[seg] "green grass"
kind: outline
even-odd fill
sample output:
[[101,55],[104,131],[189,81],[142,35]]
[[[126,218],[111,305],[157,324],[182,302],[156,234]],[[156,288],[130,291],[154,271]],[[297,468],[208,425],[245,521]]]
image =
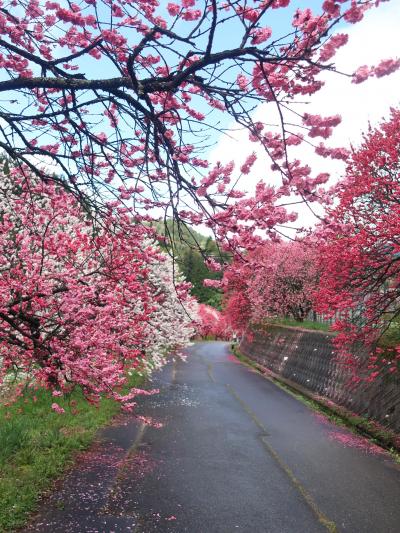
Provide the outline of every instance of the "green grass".
[[[69,399],[56,399],[58,404],[66,410],[65,414],[59,415],[51,410],[51,405],[55,400],[48,391],[40,390],[35,392],[30,392],[9,407],[0,404],[0,532],[14,531],[25,523],[30,513],[34,510],[40,494],[50,486],[52,480],[58,477],[73,463],[76,452],[87,448],[92,441],[98,429],[109,421],[120,409],[118,403],[109,399],[102,399],[98,407],[88,404],[80,391],[73,392]],[[137,386],[144,378],[134,374],[130,379],[129,386]],[[71,413],[72,409],[76,409],[76,414]],[[32,400],[35,395],[36,401]]]
[[400,317],[395,317],[397,318],[393,319],[389,326],[384,333],[380,339],[379,338],[378,346],[385,349],[394,347],[400,345]]
[[240,352],[239,347],[235,344],[231,344],[231,349],[236,358],[243,363],[255,369],[255,370],[259,371],[259,369],[257,363]]
[[287,326],[294,327],[298,327],[303,329],[323,331],[329,331],[329,324],[322,323],[310,320],[305,320],[301,322],[294,319],[288,318],[277,318],[273,319],[268,319],[265,323],[265,325],[272,324]]

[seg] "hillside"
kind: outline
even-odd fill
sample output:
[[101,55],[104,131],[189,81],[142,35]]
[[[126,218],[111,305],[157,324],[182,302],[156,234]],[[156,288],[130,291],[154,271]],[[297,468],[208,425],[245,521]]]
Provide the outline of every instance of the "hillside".
[[178,227],[176,223],[169,219],[165,225],[164,222],[157,223],[156,227],[159,234],[165,236],[165,241],[161,243],[162,247],[175,257],[177,264],[185,279],[193,285],[191,293],[201,303],[205,303],[219,309],[221,306],[222,292],[214,288],[204,287],[203,283],[204,279],[221,279],[221,273],[210,271],[205,264],[206,258],[212,258],[219,262],[229,262],[229,255],[220,251],[215,240],[187,227],[182,225]]

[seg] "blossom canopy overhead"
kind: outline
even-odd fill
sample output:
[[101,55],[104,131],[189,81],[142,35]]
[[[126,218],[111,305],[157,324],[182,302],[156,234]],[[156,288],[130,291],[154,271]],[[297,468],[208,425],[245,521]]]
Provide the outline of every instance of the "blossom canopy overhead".
[[[380,4],[377,0],[323,0],[315,13],[308,7],[293,9],[291,0],[178,0],[174,3],[151,0],[87,0],[80,2],[40,0],[3,0],[0,10],[0,61],[3,75],[0,84],[0,148],[35,173],[58,182],[87,206],[100,210],[108,202],[118,198],[142,217],[155,208],[164,209],[176,219],[189,224],[207,223],[221,239],[235,234],[232,244],[253,238],[256,228],[275,237],[275,228],[295,218],[284,211],[284,197],[295,192],[308,202],[323,198],[322,186],[329,177],[326,173],[313,176],[311,169],[289,153],[291,147],[308,141],[322,157],[347,158],[346,150],[326,146],[324,142],[340,122],[340,117],[297,113],[296,102],[303,101],[322,87],[321,72],[335,69],[333,60],[336,50],[347,43],[347,33],[336,31],[339,23],[358,24],[366,11]],[[245,197],[236,189],[233,165],[209,165],[204,156],[215,132],[228,127],[227,118],[248,131],[251,141],[263,147],[270,157],[272,168],[281,175],[281,186],[274,188],[260,182],[253,197]],[[398,59],[385,58],[376,66],[354,66],[354,73],[347,73],[354,83],[392,73],[400,64]],[[279,118],[277,127],[269,128],[269,120],[254,122],[251,113],[257,105],[267,101],[274,107]],[[255,159],[251,152],[246,161],[239,162],[241,174],[248,174]],[[281,12],[288,25],[269,26],[274,12]]]

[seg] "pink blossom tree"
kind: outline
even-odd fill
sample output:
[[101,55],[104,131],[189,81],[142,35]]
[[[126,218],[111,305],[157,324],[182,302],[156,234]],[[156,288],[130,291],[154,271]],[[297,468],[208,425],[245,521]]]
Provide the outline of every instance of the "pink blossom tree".
[[308,241],[296,241],[292,242],[271,242],[261,245],[228,267],[225,273],[222,285],[225,289],[225,313],[237,331],[243,332],[249,324],[259,324],[268,318],[289,316],[300,322],[304,320],[312,308],[313,293],[316,289],[319,276],[314,243]]
[[320,261],[323,272],[316,297],[318,309],[323,313],[338,316],[334,327],[338,332],[336,343],[343,360],[356,368],[358,362],[353,348],[361,343],[369,349],[371,356],[370,365],[371,375],[376,376],[382,367],[389,368],[391,372],[398,372],[400,357],[400,344],[396,334],[394,343],[384,351],[376,345],[384,333],[396,333],[400,311],[399,299],[400,295],[400,181],[399,177],[400,163],[400,110],[392,110],[391,117],[378,128],[369,130],[362,145],[353,153],[348,165],[345,178],[336,188],[338,204],[328,212],[326,222],[320,229]]
[[[179,345],[179,339],[168,339],[161,325],[164,319],[190,327],[173,302],[171,283],[184,300],[188,289],[173,277],[154,283],[157,262],[167,264],[158,251],[148,243],[149,224],[160,211],[182,224],[207,224],[222,243],[239,255],[255,249],[264,238],[277,239],[279,227],[296,218],[285,209],[296,194],[306,203],[323,200],[328,173],[314,175],[311,168],[293,155],[291,147],[309,143],[321,157],[346,158],[348,151],[324,144],[342,118],[309,113],[299,114],[296,105],[322,88],[321,73],[336,70],[333,61],[336,50],[347,43],[347,34],[335,31],[339,23],[357,24],[368,9],[378,6],[379,0],[324,0],[314,13],[308,6],[289,14],[290,0],[179,0],[165,4],[152,0],[86,0],[79,4],[64,0],[4,0],[0,7],[0,63],[3,75],[0,84],[0,149],[17,164],[2,185],[0,306],[2,326],[2,374],[12,369],[26,372],[58,394],[77,384],[94,400],[103,392],[117,397],[127,369],[165,346]],[[276,187],[260,180],[253,196],[237,189],[235,163],[210,165],[204,157],[212,132],[230,127],[227,120],[248,131],[249,139],[269,155],[272,169],[282,178]],[[356,65],[348,75],[354,83],[389,74],[400,67],[399,60],[388,58],[374,66]],[[270,103],[279,118],[277,127],[253,119],[253,109],[260,103]],[[251,152],[245,160],[239,162],[239,175],[248,175],[257,157]],[[288,23],[284,30],[270,27],[271,14],[276,9]],[[234,290],[229,305],[244,317],[247,312],[239,309],[245,291],[234,301]],[[161,333],[151,348],[151,331]]]
[[[67,393],[78,385],[90,401],[97,401],[102,392],[120,401],[128,408],[137,391],[122,397],[119,392],[129,370],[143,367],[155,349],[155,344],[170,348],[184,344],[191,333],[187,328],[191,319],[181,309],[188,296],[188,286],[180,281],[174,288],[171,264],[148,240],[149,229],[110,209],[98,225],[67,192],[53,181],[46,183],[13,167],[8,176],[3,175],[0,202],[0,268],[1,380],[12,371],[24,374],[36,383],[52,390],[55,396]],[[180,335],[171,333],[175,327]],[[157,317],[161,308],[163,316]],[[165,268],[160,271],[161,262]]]
[[249,324],[251,319],[251,303],[248,297],[248,287],[247,282],[251,273],[251,269],[249,263],[240,258],[234,262],[230,267],[225,270],[223,279],[221,285],[224,291],[223,308],[223,313],[227,322],[230,326],[232,330],[241,335],[245,331]]
[[212,337],[218,339],[231,339],[231,330],[228,323],[227,323],[225,314],[210,306],[205,304],[198,304],[198,314],[197,332],[202,337]]
[[293,318],[300,322],[304,320],[312,309],[313,294],[316,288],[319,276],[314,246],[311,242],[303,241],[296,241],[292,242],[269,243],[261,247],[251,254],[250,267],[252,274],[248,281],[248,287],[247,296],[252,305],[252,320],[256,322],[272,316],[285,316]]
[[[4,0],[0,10],[0,62],[2,69],[0,116],[0,148],[42,178],[57,182],[87,206],[101,210],[109,199],[116,197],[142,217],[155,207],[164,209],[176,219],[189,224],[208,223],[220,238],[229,238],[233,246],[251,240],[258,229],[274,237],[274,227],[291,220],[282,206],[284,197],[295,192],[308,202],[321,199],[321,186],[328,178],[326,174],[314,176],[311,169],[290,154],[290,146],[309,143],[324,157],[347,157],[347,151],[325,146],[325,141],[340,121],[340,116],[299,115],[295,104],[320,90],[324,83],[318,76],[323,72],[336,70],[333,61],[336,50],[347,43],[347,33],[335,31],[339,24],[354,24],[362,20],[365,12],[379,4],[376,0],[324,0],[315,11],[307,7],[290,12],[290,0],[179,0],[165,4],[152,0],[87,0],[81,3],[40,0]],[[204,156],[212,132],[227,125],[226,117],[248,130],[251,141],[262,146],[271,159],[272,168],[281,175],[283,185],[273,188],[260,182],[254,197],[246,197],[236,188],[233,164],[210,167]],[[356,83],[391,73],[399,67],[399,60],[389,58],[374,66],[355,66],[348,76]],[[278,128],[269,131],[267,124],[252,120],[253,108],[264,101],[275,107],[279,120]],[[271,16],[276,10],[287,23],[286,27],[270,27]],[[248,174],[255,157],[250,154],[239,170]],[[55,164],[55,174],[42,165],[44,159]]]

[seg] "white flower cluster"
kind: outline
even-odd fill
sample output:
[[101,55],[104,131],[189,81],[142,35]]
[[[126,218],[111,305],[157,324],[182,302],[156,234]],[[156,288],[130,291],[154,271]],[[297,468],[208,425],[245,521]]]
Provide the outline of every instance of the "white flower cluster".
[[190,286],[184,279],[175,261],[168,254],[162,254],[162,260],[152,263],[148,278],[155,289],[156,295],[155,309],[152,313],[148,326],[149,330],[148,336],[150,340],[147,350],[146,363],[149,371],[159,368],[165,364],[167,360],[176,357],[184,357],[180,350],[190,343],[190,339],[195,335],[195,323],[198,319],[198,303],[189,293]]

